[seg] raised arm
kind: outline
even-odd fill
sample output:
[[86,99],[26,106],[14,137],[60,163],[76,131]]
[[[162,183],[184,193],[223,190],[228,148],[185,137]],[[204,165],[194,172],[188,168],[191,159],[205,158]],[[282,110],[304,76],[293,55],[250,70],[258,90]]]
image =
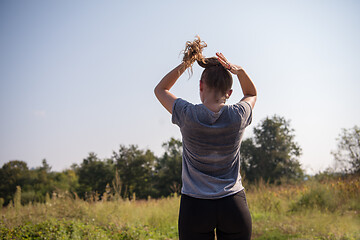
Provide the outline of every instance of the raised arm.
[[172,109],[174,102],[177,98],[176,96],[169,91],[186,69],[185,65],[183,62],[167,74],[157,85],[154,90],[154,92],[157,98],[160,102],[168,111],[168,112],[172,114]]
[[256,88],[254,84],[243,68],[239,67],[240,66],[236,66],[234,67],[238,67],[237,73],[236,74],[239,80],[244,96],[241,100],[241,101],[245,101],[249,103],[250,104],[252,108],[254,108],[257,98],[257,92]]
[[253,109],[254,107],[256,102],[257,96],[257,92],[256,88],[254,84],[243,68],[237,65],[232,64],[226,59],[222,53],[216,53],[217,56],[221,64],[231,72],[237,76],[239,80],[244,96],[241,100],[241,101],[245,101],[249,103],[250,104]]

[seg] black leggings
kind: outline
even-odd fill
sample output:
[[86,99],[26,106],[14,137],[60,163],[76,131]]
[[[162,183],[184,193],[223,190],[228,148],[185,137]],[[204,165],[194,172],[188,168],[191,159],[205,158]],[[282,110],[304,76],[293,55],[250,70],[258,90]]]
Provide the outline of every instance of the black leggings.
[[251,217],[248,207],[244,190],[242,190],[236,194],[223,198],[211,200],[194,198],[186,195],[182,195],[181,198],[178,229],[179,229],[179,240],[213,240],[215,235],[213,230],[216,229],[217,240],[251,239],[252,226]]

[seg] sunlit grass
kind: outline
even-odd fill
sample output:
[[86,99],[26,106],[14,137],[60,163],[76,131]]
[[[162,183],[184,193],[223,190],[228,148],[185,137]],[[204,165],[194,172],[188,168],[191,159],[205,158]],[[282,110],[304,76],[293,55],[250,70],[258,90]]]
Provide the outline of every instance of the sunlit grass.
[[[360,239],[360,180],[355,177],[343,179],[334,179],[321,182],[313,180],[303,184],[274,186],[268,185],[261,182],[256,186],[252,186],[247,196],[249,205],[253,220],[253,234],[255,238],[264,239]],[[271,238],[274,236],[279,236],[279,238]]]
[[[113,198],[107,201],[102,201],[96,196],[84,201],[68,193],[59,193],[47,198],[46,203],[36,203],[23,206],[19,204],[21,196],[20,190],[14,199],[13,204],[1,209],[0,238],[9,239],[144,239],[177,239],[177,223],[180,197],[176,195],[168,198],[143,200],[127,200]],[[253,222],[253,239],[360,239],[360,180],[356,178],[348,178],[346,179],[336,179],[321,182],[315,181],[309,181],[303,184],[274,186],[262,183],[248,187],[246,194]]]
[[2,217],[1,224],[3,228],[11,229],[17,226],[25,224],[29,222],[34,225],[49,221],[57,225],[59,220],[63,221],[67,224],[71,221],[75,220],[75,224],[97,226],[101,229],[119,233],[126,233],[127,238],[140,239],[148,239],[153,237],[156,239],[177,238],[177,221],[178,215],[179,197],[175,196],[158,200],[154,199],[150,200],[139,200],[133,201],[120,199],[111,201],[84,201],[75,197],[68,193],[55,195],[47,202],[43,204],[38,203],[21,206],[3,208],[1,212]]

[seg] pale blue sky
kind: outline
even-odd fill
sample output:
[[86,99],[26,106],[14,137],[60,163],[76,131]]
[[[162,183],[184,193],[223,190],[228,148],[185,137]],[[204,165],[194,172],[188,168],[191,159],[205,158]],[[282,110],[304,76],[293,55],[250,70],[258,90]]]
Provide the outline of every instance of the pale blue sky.
[[[181,138],[179,129],[171,123],[170,116],[154,97],[153,88],[164,75],[181,61],[180,53],[187,40],[192,40],[197,33],[209,44],[204,54],[212,57],[219,50],[231,61],[244,67],[257,86],[259,96],[254,112],[253,125],[246,131],[245,138],[251,136],[252,130],[263,118],[277,114],[291,120],[291,126],[295,129],[296,139],[304,151],[300,161],[308,173],[315,173],[332,165],[333,158],[330,152],[336,148],[336,138],[342,129],[360,125],[360,12],[360,1],[143,1],[19,1],[1,0],[0,7],[0,166],[7,161],[16,159],[26,161],[30,167],[39,166],[45,157],[54,170],[62,170],[74,163],[79,163],[91,152],[97,153],[100,158],[110,157],[113,150],[118,150],[120,144],[136,144],[143,149],[149,148],[159,156],[163,153],[161,145],[172,137]],[[187,74],[181,77],[173,89],[173,94],[199,104],[198,83],[201,69],[194,65],[194,75],[189,80]],[[229,101],[233,103],[242,98],[238,82],[234,81],[234,92]]]

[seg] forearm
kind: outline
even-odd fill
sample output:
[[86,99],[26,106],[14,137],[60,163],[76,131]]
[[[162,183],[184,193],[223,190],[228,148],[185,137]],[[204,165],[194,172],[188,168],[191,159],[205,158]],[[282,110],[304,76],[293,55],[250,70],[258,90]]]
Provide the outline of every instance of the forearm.
[[158,84],[155,89],[155,93],[158,91],[163,91],[170,90],[173,85],[175,84],[178,79],[183,73],[186,69],[184,63],[182,63],[176,67],[166,75],[163,78]]
[[175,99],[176,101],[176,96],[169,91],[171,88],[186,69],[184,63],[182,63],[179,65],[171,71],[166,75],[163,78],[158,84],[155,88],[154,91],[155,94],[160,103],[171,113],[172,113],[172,109]]
[[237,76],[239,80],[244,96],[257,96],[257,92],[256,88],[254,84],[250,78],[247,74],[244,69],[241,68],[241,69],[237,71]]

